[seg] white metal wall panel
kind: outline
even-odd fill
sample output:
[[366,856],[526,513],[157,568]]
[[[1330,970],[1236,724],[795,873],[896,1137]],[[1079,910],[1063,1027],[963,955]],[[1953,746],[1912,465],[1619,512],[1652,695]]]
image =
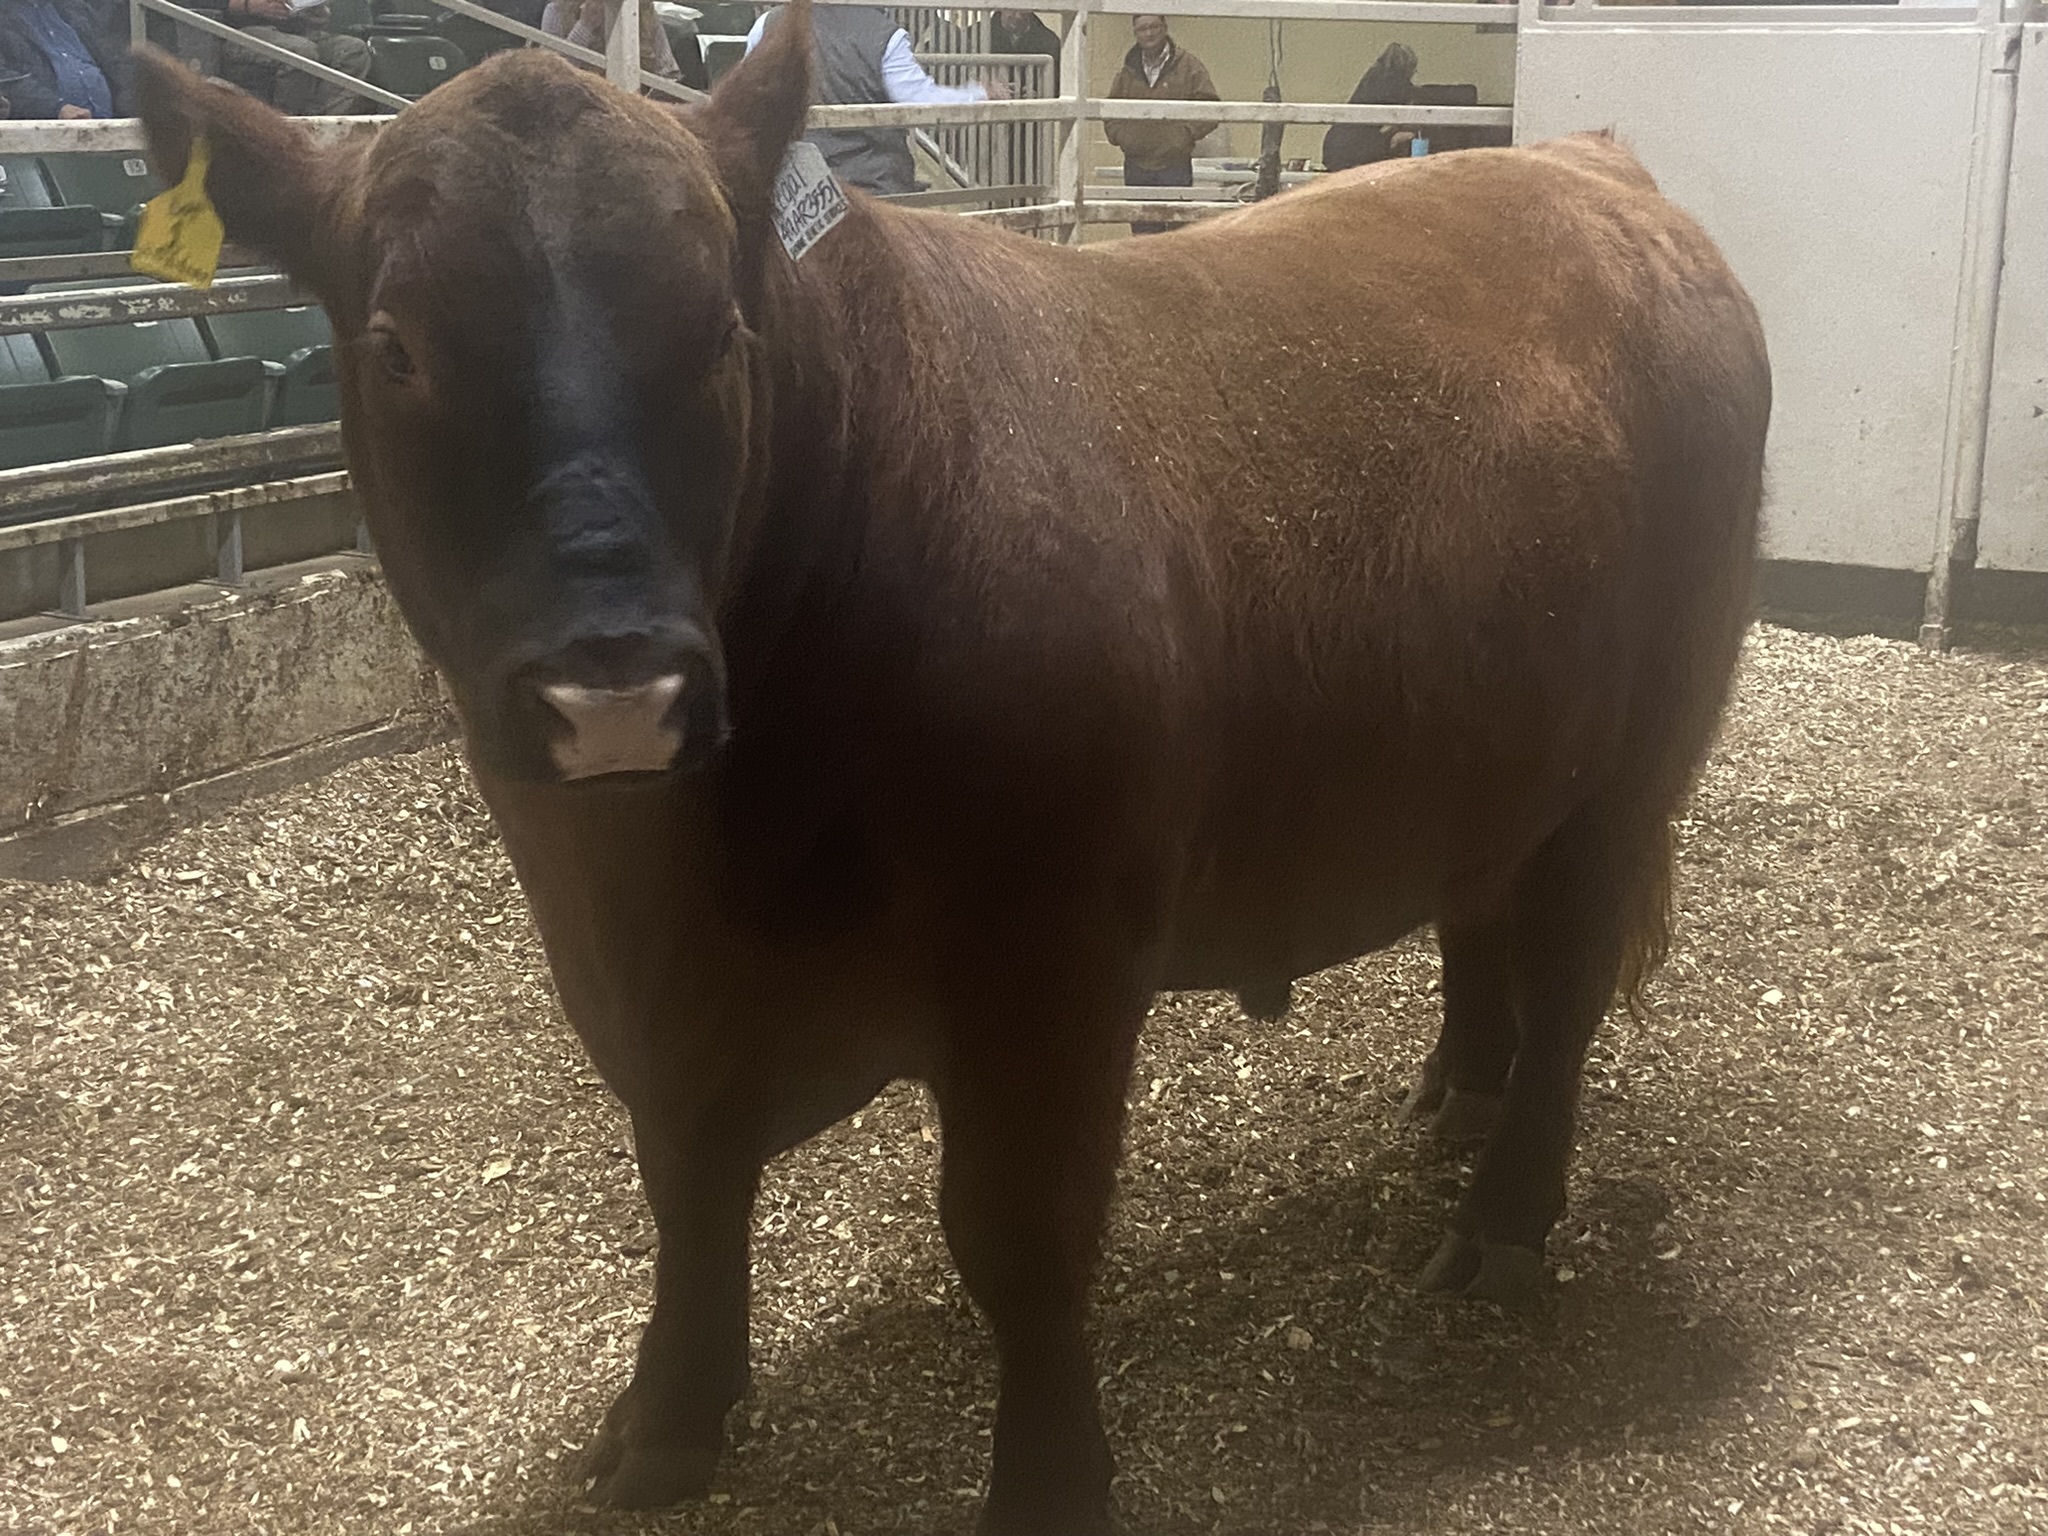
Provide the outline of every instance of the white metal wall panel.
[[1980,564],[1988,568],[2048,572],[2048,24],[2024,28],[1999,314],[1979,544]]
[[1681,23],[1667,13],[1654,24],[1563,20],[1523,29],[1516,103],[1518,140],[1610,126],[1636,150],[1668,195],[1698,217],[1720,244],[1759,306],[1771,348],[1775,391],[1764,553],[1774,558],[1924,570],[1932,563],[1960,281],[1968,178],[1981,70],[1981,32],[1964,21],[1856,26]]

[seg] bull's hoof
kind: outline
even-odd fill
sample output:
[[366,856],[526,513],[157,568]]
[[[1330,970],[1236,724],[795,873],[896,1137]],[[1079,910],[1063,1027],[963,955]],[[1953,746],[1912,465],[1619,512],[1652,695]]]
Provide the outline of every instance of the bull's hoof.
[[1540,1301],[1548,1288],[1541,1250],[1466,1235],[1453,1229],[1447,1233],[1417,1280],[1421,1290],[1492,1302],[1507,1308],[1524,1310]]
[[628,1443],[623,1437],[608,1431],[602,1432],[593,1446],[585,1472],[595,1479],[589,1495],[598,1504],[621,1509],[657,1509],[704,1498],[708,1494],[720,1456],[721,1446]]
[[1451,1087],[1446,1090],[1429,1123],[1431,1134],[1445,1144],[1462,1145],[1483,1142],[1490,1136],[1502,1113],[1502,1096]]
[[1425,1059],[1416,1081],[1396,1114],[1396,1124],[1405,1126],[1422,1120],[1434,1114],[1442,1104],[1448,1092],[1447,1075],[1436,1052],[1432,1051]]
[[976,1536],[1112,1536],[1113,1526],[1106,1508],[1059,1511],[1044,1509],[1003,1508],[991,1503],[985,1505],[976,1526]]
[[1237,1001],[1243,1013],[1257,1022],[1272,1023],[1285,1016],[1292,1004],[1291,981],[1281,981],[1250,985],[1237,993]]

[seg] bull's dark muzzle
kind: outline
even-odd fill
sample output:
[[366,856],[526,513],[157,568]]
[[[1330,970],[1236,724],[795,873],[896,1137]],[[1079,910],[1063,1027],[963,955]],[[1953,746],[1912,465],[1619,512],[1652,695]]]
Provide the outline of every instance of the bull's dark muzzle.
[[516,682],[524,712],[540,728],[553,770],[565,783],[626,774],[649,774],[700,767],[723,741],[726,731],[723,676],[712,644],[695,626],[679,625],[664,634],[613,635],[580,639],[523,670]]

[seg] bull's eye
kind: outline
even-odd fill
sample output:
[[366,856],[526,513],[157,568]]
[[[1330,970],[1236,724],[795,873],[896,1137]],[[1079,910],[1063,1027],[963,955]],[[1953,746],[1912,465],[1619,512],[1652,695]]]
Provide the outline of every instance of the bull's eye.
[[393,326],[373,320],[369,332],[372,349],[379,365],[390,379],[400,382],[410,381],[414,374],[416,366]]

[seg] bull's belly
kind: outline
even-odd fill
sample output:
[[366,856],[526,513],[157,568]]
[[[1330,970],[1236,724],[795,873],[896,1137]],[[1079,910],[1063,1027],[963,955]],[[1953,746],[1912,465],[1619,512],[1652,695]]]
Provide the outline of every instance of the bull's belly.
[[1170,990],[1201,989],[1237,990],[1288,981],[1391,945],[1438,915],[1441,882],[1412,871],[1381,872],[1362,862],[1349,868],[1301,867],[1289,878],[1197,880],[1177,908],[1162,985]]
[[1365,785],[1369,792],[1348,796],[1320,795],[1275,784],[1264,814],[1246,826],[1219,815],[1220,836],[1194,851],[1174,907],[1164,986],[1234,990],[1289,981],[1394,944],[1420,927],[1442,918],[1473,920],[1499,910],[1518,870],[1568,812],[1574,796],[1567,779],[1518,794],[1474,794],[1413,778]]

